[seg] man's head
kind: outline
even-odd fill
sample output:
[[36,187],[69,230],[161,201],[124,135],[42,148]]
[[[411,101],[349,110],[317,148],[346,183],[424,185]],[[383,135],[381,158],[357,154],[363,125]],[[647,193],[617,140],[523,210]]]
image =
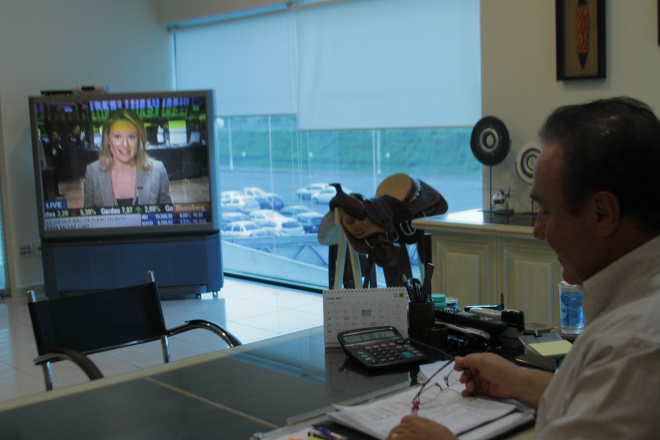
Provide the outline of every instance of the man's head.
[[612,98],[579,105],[561,107],[549,116],[540,133],[544,147],[536,166],[532,197],[539,202],[541,210],[535,231],[535,237],[548,240],[565,268],[565,279],[570,282],[582,282],[621,256],[660,232],[660,122],[646,104],[628,98]]
[[561,107],[549,116],[540,132],[542,144],[554,143],[562,149],[564,160],[561,176],[562,190],[570,212],[577,215],[592,194],[600,190],[610,191],[618,198],[622,216],[636,219],[640,228],[660,231],[660,122],[647,105],[634,99],[621,97],[594,101],[586,104]]

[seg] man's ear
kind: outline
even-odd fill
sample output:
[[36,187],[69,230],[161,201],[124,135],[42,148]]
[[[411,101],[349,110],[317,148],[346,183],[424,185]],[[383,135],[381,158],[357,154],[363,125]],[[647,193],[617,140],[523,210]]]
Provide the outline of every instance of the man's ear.
[[598,234],[602,237],[608,237],[616,230],[619,225],[620,219],[620,207],[618,198],[611,191],[599,191],[592,196],[591,201],[592,212]]

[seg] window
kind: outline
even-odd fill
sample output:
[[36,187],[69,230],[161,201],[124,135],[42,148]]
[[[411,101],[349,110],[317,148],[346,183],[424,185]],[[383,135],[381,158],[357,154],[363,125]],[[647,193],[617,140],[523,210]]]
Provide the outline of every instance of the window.
[[7,280],[6,273],[7,275],[6,256],[6,250],[4,230],[4,217],[2,207],[2,200],[0,196],[0,297],[4,296],[9,295],[9,290],[7,287]]
[[269,209],[288,219],[261,226],[267,233],[223,237],[224,271],[327,289],[328,248],[317,243],[318,219],[327,213],[332,191],[323,190],[329,183],[340,182],[345,190],[373,197],[379,183],[389,175],[402,172],[421,179],[444,195],[452,211],[481,207],[481,164],[473,157],[469,145],[471,128],[480,116],[479,1],[433,0],[364,0],[175,31],[177,89],[213,88],[216,95],[216,141],[223,206],[223,224],[230,224],[233,216]]
[[[256,200],[256,204],[244,211],[253,223],[264,224],[274,216],[294,219],[299,228],[290,234],[275,232],[237,240],[223,235],[224,268],[226,272],[273,279],[327,289],[328,248],[317,243],[318,224],[329,210],[328,202],[334,194],[334,189],[324,198],[329,183],[341,183],[344,190],[369,196],[374,195],[378,184],[389,175],[402,172],[421,179],[443,194],[452,210],[472,209],[481,205],[481,165],[474,158],[469,147],[471,128],[458,128],[326,131],[303,132],[296,130],[296,116],[219,118],[216,143],[220,158],[219,170],[221,191],[226,195],[222,203],[223,222],[230,221],[237,211],[232,205],[235,199]],[[282,200],[282,208],[270,210],[272,198]],[[261,189],[262,195],[241,195],[255,192],[255,188]],[[413,246],[411,256],[414,261],[417,255]],[[378,282],[379,287],[385,285],[382,276]]]

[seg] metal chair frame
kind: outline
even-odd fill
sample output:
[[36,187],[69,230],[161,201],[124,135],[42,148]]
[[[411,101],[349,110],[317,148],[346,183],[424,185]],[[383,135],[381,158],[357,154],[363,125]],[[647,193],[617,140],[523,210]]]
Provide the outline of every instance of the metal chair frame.
[[[160,340],[164,363],[171,362],[169,337],[196,329],[205,329],[217,335],[230,347],[242,345],[238,338],[217,324],[203,319],[193,319],[179,326],[169,329],[165,327],[157,286],[153,271],[147,271],[147,284],[80,295],[72,297],[36,301],[35,291],[28,291],[28,304],[39,355],[33,359],[34,365],[42,367],[47,392],[54,388],[51,363],[66,360],[74,363],[92,380],[103,378],[103,374],[88,355],[103,352],[125,347]],[[144,307],[145,321],[144,326],[149,329],[139,329],[131,334],[121,335],[104,335],[118,342],[107,345],[101,342],[87,340],[83,341],[62,328],[67,323],[59,323],[54,313],[65,311],[72,314],[67,307],[74,308],[90,304],[98,297],[106,301],[110,298],[114,299],[113,294],[117,294],[117,301],[121,301],[120,293],[129,297],[131,301],[136,301],[131,289],[136,289],[135,295],[141,295],[142,303],[148,302]],[[96,311],[96,319],[90,319],[86,316],[75,320],[91,333],[99,330],[103,323],[102,311]],[[137,334],[147,332],[148,336]],[[151,314],[147,315],[149,307]],[[127,332],[133,329],[125,328]]]

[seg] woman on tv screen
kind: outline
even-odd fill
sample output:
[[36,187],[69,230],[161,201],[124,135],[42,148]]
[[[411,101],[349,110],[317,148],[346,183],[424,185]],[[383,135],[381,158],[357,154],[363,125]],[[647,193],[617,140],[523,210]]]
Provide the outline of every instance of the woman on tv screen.
[[169,188],[169,178],[163,163],[147,155],[146,150],[147,135],[144,123],[134,111],[127,109],[119,109],[112,112],[103,124],[101,148],[99,150],[99,159],[87,166],[84,182],[84,207],[123,206],[172,204]]

